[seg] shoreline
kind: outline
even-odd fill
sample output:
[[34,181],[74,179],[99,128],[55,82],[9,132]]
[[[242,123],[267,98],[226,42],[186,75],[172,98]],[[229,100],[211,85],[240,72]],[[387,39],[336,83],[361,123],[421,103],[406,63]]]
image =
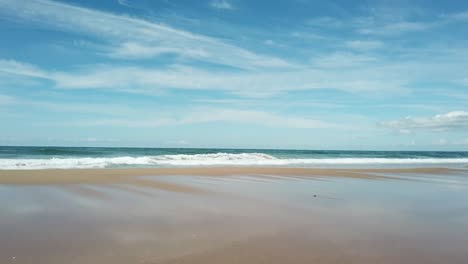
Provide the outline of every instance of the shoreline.
[[268,176],[332,177],[371,179],[394,179],[396,177],[380,175],[378,174],[397,174],[401,173],[410,174],[449,174],[464,171],[463,169],[441,168],[366,168],[359,169],[355,168],[350,169],[334,168],[297,168],[275,167],[192,167],[190,168],[121,168],[91,169],[44,169],[22,170],[0,170],[0,184],[9,185],[30,185],[53,184],[78,184],[131,183],[137,181],[147,181],[140,177],[147,176],[225,176],[247,175]]
[[185,263],[190,264],[209,263],[342,263],[344,258],[350,263],[467,263],[465,246],[468,242],[463,232],[468,224],[463,218],[468,208],[467,176],[468,170],[443,168],[360,168],[350,169],[328,168],[230,167],[194,167],[186,168],[0,170],[0,209],[2,213],[0,244],[0,262],[61,264],[71,259],[76,263]]

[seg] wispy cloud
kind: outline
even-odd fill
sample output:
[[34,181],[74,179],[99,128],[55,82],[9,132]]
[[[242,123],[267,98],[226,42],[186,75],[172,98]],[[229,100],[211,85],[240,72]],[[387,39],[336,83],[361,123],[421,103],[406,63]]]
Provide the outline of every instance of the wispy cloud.
[[418,9],[406,8],[402,9],[394,8],[374,8],[364,9],[367,14],[359,16],[355,16],[342,18],[330,17],[317,17],[306,20],[305,24],[316,29],[339,30],[346,30],[363,35],[386,36],[397,36],[405,34],[426,31],[437,27],[446,25],[452,22],[462,21],[468,19],[468,12],[455,13],[436,16],[431,16],[425,17],[422,11]]
[[101,103],[94,103],[64,102],[37,100],[22,98],[0,94],[0,106],[9,107],[19,107],[25,109],[46,111],[48,110],[52,112],[63,113],[82,113],[89,114],[91,113],[95,116],[104,116],[109,117],[124,116],[128,117],[132,116],[141,115],[143,111],[138,111],[133,108],[119,104]]
[[123,6],[130,7],[129,1],[127,0],[117,0],[118,3]]
[[321,40],[325,38],[324,36],[320,35],[320,34],[303,31],[296,31],[289,34],[293,37],[298,39],[311,40]]
[[3,72],[8,74],[21,75],[30,77],[43,78],[47,78],[47,72],[42,70],[39,68],[33,65],[26,63],[19,62],[14,60],[6,60],[0,59],[0,72]]
[[367,50],[372,50],[380,48],[384,46],[383,42],[382,41],[374,40],[351,40],[353,41],[348,41],[344,44],[348,47],[352,49],[364,51]]
[[398,35],[402,34],[407,33],[422,31],[426,30],[436,25],[435,23],[419,22],[402,21],[400,22],[391,22],[380,24],[374,24],[357,29],[359,33],[367,35]]
[[4,95],[0,94],[0,106],[5,105],[9,105],[13,103],[14,103],[15,99],[13,97],[6,95]]
[[24,1],[0,0],[0,14],[5,18],[17,19],[33,23],[36,25],[58,30],[87,34],[109,44],[109,54],[123,57],[127,55],[131,58],[140,57],[152,57],[167,53],[173,53],[185,57],[243,68],[283,68],[292,66],[290,63],[280,58],[257,54],[248,50],[234,46],[213,38],[173,28],[169,26],[126,16],[109,13],[46,0]]
[[362,66],[367,66],[370,64],[378,62],[377,58],[370,56],[357,54],[349,52],[337,52],[332,54],[331,54],[314,58],[310,61],[314,65],[318,67],[331,69],[342,68],[350,68]]
[[158,127],[221,122],[225,122],[237,124],[252,124],[263,126],[293,128],[337,128],[341,126],[330,121],[298,115],[285,114],[269,111],[239,108],[195,106],[188,108],[181,109],[177,107],[171,107],[167,108],[150,105],[141,106],[137,109],[119,104],[107,103],[61,102],[38,100],[32,100],[10,96],[0,94],[0,107],[20,107],[30,109],[41,109],[41,111],[49,111],[59,113],[77,113],[86,114],[93,113],[93,117],[86,117],[72,120],[61,120],[59,124],[74,126],[113,126],[136,127]]
[[441,15],[441,18],[446,20],[450,22],[461,22],[468,21],[468,10],[464,10],[466,11],[458,12],[459,13],[445,14]]
[[[269,97],[289,92],[311,90],[336,90],[354,94],[369,95],[401,96],[410,94],[413,89],[413,85],[419,81],[462,80],[466,78],[463,72],[454,69],[466,68],[468,55],[464,49],[437,49],[419,49],[405,58],[393,59],[385,59],[374,53],[368,55],[358,51],[354,52],[347,51],[316,55],[300,68],[284,70],[267,70],[235,71],[174,64],[166,66],[129,66],[109,64],[89,65],[65,71],[47,70],[31,64],[12,60],[0,60],[0,73],[12,75],[2,80],[14,80],[21,76],[31,79],[46,79],[52,82],[56,88],[75,89],[106,89],[125,92],[153,94],[158,93],[162,90],[173,89],[210,90],[238,95],[245,97]],[[128,52],[134,52],[133,56],[148,52],[159,52],[157,48],[147,50],[138,46],[130,47]],[[449,94],[454,91],[445,88],[443,94]]]
[[[417,10],[402,8],[384,8],[360,7],[343,10],[320,10],[330,4],[317,5],[318,12],[332,16],[310,18],[295,7],[289,12],[281,12],[284,6],[273,1],[267,11],[252,19],[251,12],[260,6],[233,0],[207,0],[201,5],[181,6],[170,1],[152,2],[152,10],[142,9],[146,4],[131,0],[116,0],[110,5],[93,4],[80,6],[79,1],[28,0],[30,1],[0,0],[0,21],[6,24],[4,52],[5,59],[0,58],[0,117],[13,125],[0,136],[14,135],[28,127],[56,128],[56,134],[65,132],[60,126],[68,126],[81,137],[104,138],[110,126],[121,130],[136,128],[130,137],[138,137],[137,132],[163,127],[176,132],[192,124],[211,124],[207,127],[225,128],[226,122],[239,129],[255,126],[263,127],[260,131],[275,127],[317,130],[323,140],[352,142],[361,135],[369,145],[383,145],[389,128],[406,135],[398,135],[407,142],[423,131],[448,131],[444,133],[425,133],[423,138],[418,138],[418,146],[428,145],[441,139],[447,139],[447,146],[466,138],[468,113],[463,101],[468,83],[466,73],[462,69],[468,68],[468,50],[462,33],[468,20],[468,12],[440,14],[441,9]],[[380,122],[381,130],[374,124],[383,117],[405,112],[416,116]],[[11,27],[33,33],[20,38],[9,37]],[[344,129],[364,134],[343,133],[338,124],[354,124]],[[303,140],[308,141],[306,132],[294,130]],[[210,140],[205,126],[199,126],[201,133]],[[183,136],[184,140],[193,140],[196,136]],[[98,134],[88,134],[92,129]]]
[[320,120],[279,114],[263,111],[214,108],[195,108],[183,113],[163,114],[157,114],[151,118],[140,119],[130,119],[126,118],[120,119],[100,119],[84,121],[75,121],[68,124],[79,126],[114,126],[137,127],[153,127],[172,126],[194,124],[218,122],[224,122],[242,124],[253,124],[263,126],[297,128],[329,128],[338,127],[338,125]]
[[[266,97],[291,91],[326,89],[339,90],[352,93],[401,93],[407,91],[403,86],[404,82],[378,69],[374,71],[370,68],[351,70],[343,72],[337,67],[346,60],[332,59],[327,60],[323,58],[315,63],[324,69],[306,69],[293,71],[275,72],[233,72],[213,71],[177,65],[166,68],[145,68],[141,67],[104,65],[89,67],[85,70],[70,72],[45,71],[28,64],[12,61],[0,65],[0,72],[4,71],[14,74],[20,74],[30,77],[44,78],[54,82],[57,88],[76,89],[109,89],[127,92],[140,92],[153,93],[161,90],[173,89],[208,90],[223,91],[247,97]],[[9,65],[17,65],[14,72]],[[381,82],[382,78],[388,78],[387,82]],[[32,73],[27,70],[31,68],[36,69]],[[342,65],[339,67],[351,67],[348,65]],[[36,71],[42,73],[37,76]]]
[[113,47],[107,55],[114,58],[135,59],[144,59],[153,58],[159,56],[163,54],[180,54],[183,52],[184,56],[188,58],[205,58],[210,57],[208,53],[201,49],[197,49],[182,51],[180,49],[172,47],[163,47],[150,45],[146,45],[141,43],[135,42],[125,42],[120,45],[114,48]]
[[218,9],[233,9],[233,7],[231,3],[229,1],[225,0],[212,0],[210,4],[211,6],[212,7]]
[[432,117],[407,117],[403,119],[390,121],[381,122],[380,125],[386,127],[403,131],[409,131],[417,129],[436,131],[443,131],[457,129],[464,129],[468,128],[468,112],[462,111],[453,111],[445,114],[439,114]]
[[[4,60],[0,61],[0,71],[10,74],[21,75],[31,78],[44,78],[54,82],[57,88],[112,89],[129,92],[152,92],[164,89],[190,89],[223,91],[238,95],[254,97],[262,97],[280,94],[285,92],[320,89],[329,89],[362,94],[382,93],[391,94],[406,94],[409,90],[409,85],[422,76],[431,76],[435,73],[447,79],[457,79],[453,71],[443,70],[452,68],[450,63],[441,64],[437,61],[427,62],[427,54],[423,54],[412,62],[385,60],[377,56],[363,55],[361,51],[381,48],[384,43],[376,39],[362,39],[343,41],[346,49],[339,50],[325,54],[318,54],[301,65],[273,56],[258,54],[213,38],[176,29],[168,26],[126,16],[113,14],[46,0],[24,1],[0,0],[0,13],[3,17],[30,22],[48,28],[86,34],[94,37],[105,44],[97,50],[99,54],[103,53],[110,58],[135,60],[152,58],[165,54],[173,54],[194,60],[199,60],[242,68],[248,71],[225,71],[218,69],[191,66],[185,67],[174,65],[161,67],[119,66],[110,64],[94,66],[90,65],[84,69],[65,71],[56,71],[46,70],[27,63]],[[309,22],[325,26],[330,25],[347,27],[347,23],[338,23],[330,17]],[[370,22],[360,22],[359,25],[375,25]],[[302,38],[304,33],[298,33],[297,36]],[[421,66],[421,57],[425,64]],[[348,52],[351,48],[356,52]]]
[[333,17],[314,17],[316,18],[311,18],[306,20],[306,24],[313,27],[335,28],[339,28],[345,26],[346,24],[344,21]]

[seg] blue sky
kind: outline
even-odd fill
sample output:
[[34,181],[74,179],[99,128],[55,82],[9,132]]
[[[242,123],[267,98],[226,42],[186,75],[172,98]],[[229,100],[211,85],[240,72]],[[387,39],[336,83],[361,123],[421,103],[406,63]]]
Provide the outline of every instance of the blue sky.
[[0,0],[0,145],[130,146],[167,147],[205,147],[410,150],[468,150],[468,1],[315,1],[179,0],[59,1],[37,0],[26,1]]

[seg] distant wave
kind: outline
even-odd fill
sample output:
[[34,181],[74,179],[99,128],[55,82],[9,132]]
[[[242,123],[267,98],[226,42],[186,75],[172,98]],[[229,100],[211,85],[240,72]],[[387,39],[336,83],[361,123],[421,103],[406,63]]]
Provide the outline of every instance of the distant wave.
[[238,154],[224,153],[217,153],[213,154],[196,154],[188,155],[184,154],[174,155],[165,155],[132,157],[128,156],[116,157],[87,157],[65,158],[33,159],[0,159],[0,169],[49,169],[54,168],[58,169],[77,168],[101,168],[124,167],[173,167],[196,166],[218,166],[222,165],[235,166],[306,166],[310,167],[317,166],[346,165],[396,165],[452,164],[461,164],[468,163],[468,158],[357,158],[279,158],[262,153],[242,153]]
[[34,151],[31,151],[31,154],[45,155],[67,155],[72,156],[76,155],[83,156],[87,155],[91,156],[100,154],[99,152],[95,152],[87,150],[71,149],[50,148],[41,148],[37,149],[34,149]]

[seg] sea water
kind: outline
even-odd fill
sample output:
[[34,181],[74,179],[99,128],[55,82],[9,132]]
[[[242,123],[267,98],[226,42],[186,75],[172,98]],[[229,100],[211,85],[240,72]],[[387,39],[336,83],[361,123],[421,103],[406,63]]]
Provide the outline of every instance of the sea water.
[[468,164],[468,152],[414,151],[360,151],[338,150],[294,150],[272,149],[221,149],[199,148],[128,148],[106,147],[30,147],[0,146],[0,169],[47,169],[56,168],[60,169],[79,168],[133,168],[207,166],[270,166],[293,167],[310,167],[314,168],[327,167],[428,167],[458,167],[462,168]]

